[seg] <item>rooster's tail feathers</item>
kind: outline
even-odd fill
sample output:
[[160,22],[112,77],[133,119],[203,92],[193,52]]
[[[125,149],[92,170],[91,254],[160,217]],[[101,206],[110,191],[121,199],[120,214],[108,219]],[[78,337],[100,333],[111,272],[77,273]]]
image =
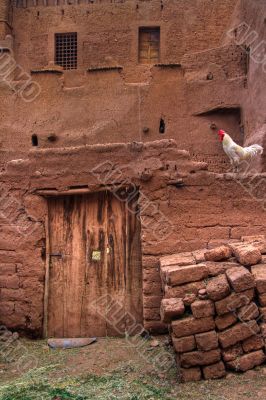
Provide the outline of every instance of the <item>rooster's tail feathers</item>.
[[246,152],[252,157],[256,157],[254,156],[261,155],[263,152],[263,147],[257,144],[253,144],[255,145],[252,145],[248,147],[245,148]]

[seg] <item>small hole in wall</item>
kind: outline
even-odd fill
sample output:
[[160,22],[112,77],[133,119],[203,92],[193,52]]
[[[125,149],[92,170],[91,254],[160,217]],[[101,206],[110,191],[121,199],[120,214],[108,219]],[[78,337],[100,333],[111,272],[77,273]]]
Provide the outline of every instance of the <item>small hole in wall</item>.
[[38,136],[35,134],[33,134],[31,138],[32,144],[32,146],[38,146]]
[[38,12],[37,10],[37,18],[39,18],[40,14],[39,10]]
[[160,120],[159,132],[160,134],[164,134],[166,129],[166,125],[164,120],[162,117]]
[[64,16],[64,9],[61,9],[61,15]]

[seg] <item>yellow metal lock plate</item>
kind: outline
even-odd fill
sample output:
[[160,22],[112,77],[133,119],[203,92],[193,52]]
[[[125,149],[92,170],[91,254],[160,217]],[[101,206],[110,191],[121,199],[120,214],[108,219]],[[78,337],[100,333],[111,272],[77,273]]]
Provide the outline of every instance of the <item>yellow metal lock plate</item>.
[[100,261],[101,259],[101,251],[97,250],[96,250],[92,252],[92,261]]

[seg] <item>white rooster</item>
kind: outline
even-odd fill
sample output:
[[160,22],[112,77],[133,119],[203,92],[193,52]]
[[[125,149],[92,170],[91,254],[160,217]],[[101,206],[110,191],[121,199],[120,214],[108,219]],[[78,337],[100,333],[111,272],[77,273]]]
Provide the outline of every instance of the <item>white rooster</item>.
[[242,147],[234,142],[232,138],[223,130],[219,130],[218,134],[223,145],[223,148],[230,160],[231,164],[236,172],[238,172],[238,168],[241,162],[245,161],[250,163],[251,159],[263,153],[263,147],[257,144],[252,145],[248,147]]

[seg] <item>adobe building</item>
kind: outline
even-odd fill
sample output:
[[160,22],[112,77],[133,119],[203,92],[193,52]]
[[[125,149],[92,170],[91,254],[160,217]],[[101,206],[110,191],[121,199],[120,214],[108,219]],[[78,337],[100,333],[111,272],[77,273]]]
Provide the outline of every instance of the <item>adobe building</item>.
[[[190,252],[245,235],[265,234],[266,180],[266,166],[265,155],[254,162],[244,174],[236,175],[229,173],[230,165],[217,138],[217,129],[225,129],[241,146],[256,143],[266,147],[265,91],[266,63],[265,43],[266,23],[266,5],[264,0],[17,0],[0,0],[0,190],[0,322],[11,329],[23,331],[34,336],[99,336],[123,334],[134,321],[152,332],[162,332],[168,327],[160,321],[159,307],[163,296],[158,265],[160,256],[186,251]],[[119,319],[121,330],[115,329],[105,299],[124,306]]]

